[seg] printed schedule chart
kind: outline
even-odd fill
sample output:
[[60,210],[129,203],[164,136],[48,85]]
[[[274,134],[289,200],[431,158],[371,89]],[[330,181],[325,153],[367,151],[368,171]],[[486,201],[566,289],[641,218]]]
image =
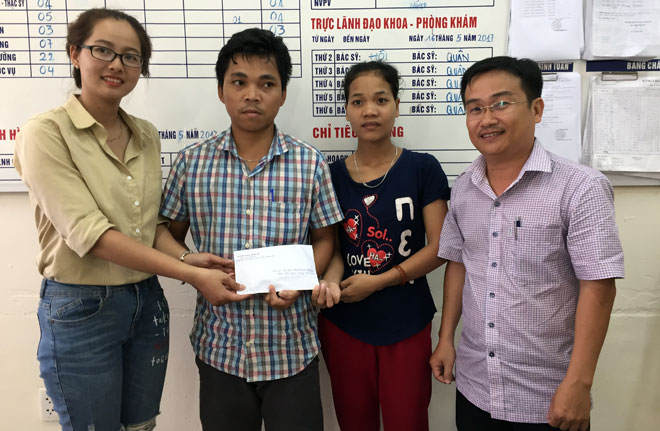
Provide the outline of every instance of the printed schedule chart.
[[343,85],[343,78],[346,71],[352,64],[360,61],[383,60],[397,67],[403,80],[401,84],[400,105],[400,116],[441,116],[464,115],[464,109],[460,93],[460,83],[462,75],[467,68],[475,62],[493,56],[492,47],[457,47],[453,48],[419,49],[393,49],[383,50],[353,49],[313,50],[311,62],[312,66],[312,82],[313,116],[320,117],[345,116]]
[[70,64],[65,49],[68,22],[73,21],[82,11],[95,7],[107,7],[119,9],[135,17],[145,26],[152,40],[153,52],[150,67],[151,78],[214,78],[214,68],[219,50],[234,33],[248,28],[257,27],[266,29],[283,38],[291,54],[293,66],[292,77],[302,77],[300,0],[64,0],[0,0],[0,78],[59,78],[71,76]]
[[284,104],[276,118],[277,127],[313,145],[333,160],[347,156],[355,149],[355,137],[345,116],[343,81],[347,68],[360,61],[381,60],[394,65],[401,75],[399,114],[391,134],[398,144],[411,150],[432,153],[442,162],[451,181],[473,160],[477,152],[470,143],[464,123],[464,109],[460,94],[460,81],[465,70],[480,59],[505,54],[510,0],[0,0],[0,89],[7,100],[21,102],[8,105],[0,119],[0,191],[25,191],[13,163],[14,144],[21,127],[31,116],[59,106],[77,90],[71,76],[71,65],[65,49],[67,28],[83,11],[96,7],[117,9],[135,17],[147,30],[153,45],[149,79],[140,79],[133,92],[122,100],[122,107],[133,115],[151,121],[159,132],[163,177],[167,175],[178,151],[188,145],[211,138],[229,126],[230,119],[217,94],[215,68],[218,52],[232,35],[247,28],[261,28],[283,38],[291,54],[293,69]]

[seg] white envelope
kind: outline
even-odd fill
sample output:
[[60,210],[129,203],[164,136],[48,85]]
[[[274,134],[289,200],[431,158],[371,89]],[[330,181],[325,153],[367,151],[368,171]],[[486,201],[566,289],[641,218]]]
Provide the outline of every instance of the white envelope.
[[270,285],[274,285],[276,291],[287,290],[312,290],[319,282],[317,277],[312,246],[296,244],[235,251],[234,253],[235,275],[237,282],[246,286],[245,290],[238,292],[240,294],[268,293]]

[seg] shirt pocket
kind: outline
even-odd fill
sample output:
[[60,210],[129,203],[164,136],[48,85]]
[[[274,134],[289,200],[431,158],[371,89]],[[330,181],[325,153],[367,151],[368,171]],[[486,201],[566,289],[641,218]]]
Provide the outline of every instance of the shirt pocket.
[[304,206],[296,202],[278,201],[268,202],[265,211],[266,219],[262,231],[264,235],[263,242],[268,246],[284,245],[302,243],[306,236],[306,231],[307,223],[303,223],[304,219],[302,213]]
[[565,243],[561,227],[512,227],[507,236],[505,258],[507,275],[514,283],[516,288],[523,290],[525,293],[533,296],[544,292],[557,286],[562,276],[561,272],[568,269],[564,267]]

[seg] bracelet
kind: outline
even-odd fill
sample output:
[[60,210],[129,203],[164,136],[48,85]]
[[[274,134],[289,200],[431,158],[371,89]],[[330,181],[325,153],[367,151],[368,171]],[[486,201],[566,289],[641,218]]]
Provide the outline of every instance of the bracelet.
[[408,280],[407,275],[404,269],[398,265],[394,265],[393,268],[397,270],[399,272],[400,276],[400,281],[399,286],[401,286],[405,285]]
[[179,258],[179,259],[183,263],[186,256],[193,253],[193,251],[189,250],[185,250]]

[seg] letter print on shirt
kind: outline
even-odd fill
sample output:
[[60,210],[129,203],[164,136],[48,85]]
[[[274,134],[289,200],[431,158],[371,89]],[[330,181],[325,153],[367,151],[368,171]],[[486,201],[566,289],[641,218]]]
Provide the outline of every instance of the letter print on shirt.
[[[397,216],[397,220],[400,222],[403,220],[404,214],[403,208],[405,204],[409,206],[410,221],[414,220],[414,205],[413,200],[409,197],[405,197],[403,198],[396,198],[395,203]],[[412,231],[409,229],[405,229],[401,234],[400,243],[398,251],[401,256],[406,257],[410,256],[411,250],[407,247],[408,243],[408,239],[412,235]]]

